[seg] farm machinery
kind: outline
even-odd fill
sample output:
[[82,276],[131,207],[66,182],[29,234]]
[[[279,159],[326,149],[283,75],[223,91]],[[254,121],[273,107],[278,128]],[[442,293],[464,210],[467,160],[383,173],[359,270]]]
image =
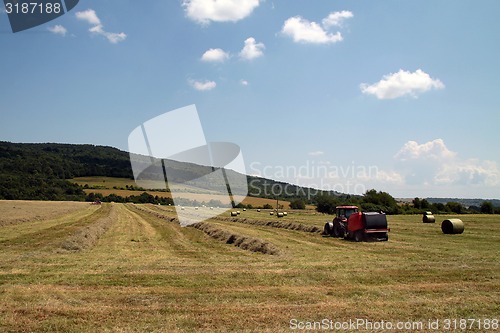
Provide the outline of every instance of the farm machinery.
[[357,242],[368,240],[374,240],[387,241],[389,229],[387,223],[386,215],[382,212],[359,212],[358,207],[356,206],[336,206],[336,215],[332,222],[328,222],[324,225],[323,235],[353,240]]

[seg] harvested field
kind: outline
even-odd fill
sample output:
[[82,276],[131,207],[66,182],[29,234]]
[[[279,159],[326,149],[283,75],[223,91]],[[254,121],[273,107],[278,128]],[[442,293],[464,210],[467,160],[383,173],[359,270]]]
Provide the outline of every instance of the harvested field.
[[231,233],[208,223],[199,222],[190,226],[200,230],[201,230],[211,237],[218,240],[225,242],[227,244],[232,244],[240,248],[254,252],[259,252],[265,254],[269,254],[274,255],[279,253],[279,249],[271,243],[262,240],[257,238],[250,237],[235,233]]
[[70,236],[61,244],[61,248],[65,250],[74,251],[79,251],[90,248],[95,245],[98,240],[111,226],[117,218],[116,206],[112,204],[111,206],[105,206],[104,210],[105,210],[108,215],[100,218],[91,224],[79,229]]
[[273,220],[258,220],[247,218],[234,218],[217,216],[215,219],[223,221],[235,222],[253,225],[266,226],[277,228],[281,228],[285,229],[301,231],[313,233],[321,233],[323,229],[320,227],[311,225],[307,225],[298,223]]
[[[267,255],[246,250],[208,236],[205,232],[192,227],[182,228],[176,222],[172,208],[147,205],[105,204],[101,207],[88,205],[71,213],[42,220],[34,220],[0,227],[0,332],[281,332],[304,331],[290,328],[292,321],[311,322],[327,319],[336,322],[363,319],[371,321],[427,323],[432,320],[472,318],[495,320],[500,312],[500,216],[489,215],[436,216],[438,221],[458,217],[465,223],[464,234],[444,235],[438,223],[423,224],[420,216],[388,216],[391,232],[388,242],[356,243],[333,238],[326,238],[316,233],[214,219],[204,222],[207,228],[272,243],[279,251],[279,255]],[[83,251],[61,251],[62,242],[108,217],[113,220],[108,229],[90,246]],[[289,211],[289,215],[278,221],[321,227],[328,216]],[[257,212],[246,210],[239,218],[256,219]],[[425,326],[421,327],[402,332],[432,332]],[[477,327],[470,328],[466,332],[492,332]],[[360,326],[355,332],[373,332]]]
[[84,202],[67,202],[33,201],[28,201],[14,200],[12,201],[0,201],[0,227],[2,226],[25,222],[49,219],[53,217],[58,217],[79,210],[86,208],[89,204]]

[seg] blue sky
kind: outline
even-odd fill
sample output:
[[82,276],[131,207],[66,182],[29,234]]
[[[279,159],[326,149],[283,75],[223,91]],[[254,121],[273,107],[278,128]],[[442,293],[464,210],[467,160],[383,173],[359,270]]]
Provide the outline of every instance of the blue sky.
[[397,197],[465,197],[500,198],[499,108],[500,102],[500,26],[498,1],[312,1],[206,0],[174,1],[82,0],[73,10],[55,20],[23,32],[12,33],[4,10],[0,15],[0,140],[19,142],[57,142],[107,145],[126,150],[128,134],[140,124],[165,112],[192,104],[197,106],[207,141],[232,141],[241,147],[248,173],[323,188],[358,194],[370,188],[386,191]]

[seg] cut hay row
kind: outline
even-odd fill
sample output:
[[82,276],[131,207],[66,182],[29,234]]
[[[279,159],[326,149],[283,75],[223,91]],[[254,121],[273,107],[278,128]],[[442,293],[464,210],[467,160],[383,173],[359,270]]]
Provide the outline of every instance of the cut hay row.
[[292,230],[313,233],[322,233],[322,228],[315,226],[307,225],[299,223],[278,221],[273,221],[257,220],[246,218],[233,218],[218,216],[213,219],[224,221],[235,222],[253,225],[262,226],[267,226],[275,228],[287,229]]
[[226,231],[208,223],[202,222],[198,222],[189,226],[195,228],[204,232],[209,236],[217,240],[222,241],[228,244],[232,244],[242,249],[255,252],[259,252],[265,254],[275,255],[279,254],[279,250],[274,244],[260,239],[242,235]]
[[[232,244],[244,250],[266,254],[274,255],[279,254],[279,249],[273,244],[260,239],[238,234],[232,233],[221,229],[209,223],[203,222],[197,222],[199,223],[190,224],[189,226],[204,232],[209,236],[217,240],[225,242],[227,244]],[[140,211],[171,222],[179,223],[178,218],[165,215],[153,210],[137,205],[130,205]]]
[[82,228],[78,230],[61,243],[61,248],[68,251],[81,251],[93,247],[97,242],[102,235],[108,231],[114,222],[117,218],[116,207],[112,204],[108,215],[97,220],[93,223]]
[[150,210],[152,209],[144,208],[143,206],[132,204],[134,205],[129,205],[129,207],[133,207],[135,209],[156,217],[162,219],[164,219],[170,222],[179,223],[179,222],[178,218],[162,214],[161,212]]

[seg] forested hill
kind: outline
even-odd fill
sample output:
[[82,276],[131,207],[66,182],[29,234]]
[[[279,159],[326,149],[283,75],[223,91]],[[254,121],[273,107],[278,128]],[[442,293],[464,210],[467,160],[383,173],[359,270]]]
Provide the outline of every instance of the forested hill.
[[84,196],[83,190],[76,185],[65,180],[76,177],[89,176],[132,177],[132,172],[128,153],[111,147],[88,145],[80,145],[51,143],[33,144],[0,142],[0,199],[30,199],[53,200],[81,200]]
[[[96,176],[116,177],[133,179],[133,173],[131,167],[129,153],[115,148],[104,146],[50,143],[13,143],[0,141],[0,199],[49,200],[82,200],[86,197],[82,188],[66,180],[77,177]],[[247,176],[251,196],[286,199],[299,198],[310,199],[310,193],[315,193],[319,191],[257,177]],[[207,167],[188,163],[170,163],[171,167],[183,171],[174,173],[191,180],[203,175],[207,174]],[[279,195],[268,190],[272,188],[287,188]]]
[[104,146],[64,144],[53,143],[27,144],[0,142],[0,171],[9,173],[13,171],[18,173],[41,174],[45,176],[63,179],[86,176],[133,177],[128,153],[115,148]]

